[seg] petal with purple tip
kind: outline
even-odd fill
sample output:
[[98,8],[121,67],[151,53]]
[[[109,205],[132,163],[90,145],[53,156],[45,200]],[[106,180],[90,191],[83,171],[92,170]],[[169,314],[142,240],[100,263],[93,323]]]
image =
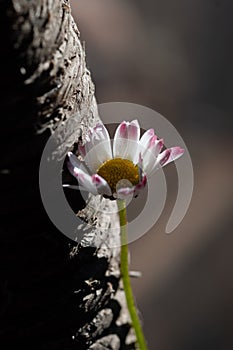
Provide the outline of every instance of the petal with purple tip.
[[125,187],[123,188],[119,188],[117,191],[116,197],[119,199],[126,199],[128,197],[133,195],[135,187]]
[[157,159],[151,171],[151,173],[168,164],[173,161],[177,160],[180,156],[181,157],[185,150],[179,147],[173,147],[163,151],[157,158]]
[[140,140],[140,142],[139,142],[142,147],[143,151],[144,150],[148,149],[150,145],[151,139],[153,139],[154,135],[157,138],[155,134],[154,133],[154,129],[147,129],[149,130],[145,131]]
[[114,136],[113,147],[113,152],[114,158],[119,158],[128,159],[134,162],[134,163],[137,161],[138,157],[138,145],[140,134],[140,128],[139,124],[137,120],[132,120],[134,121],[128,122],[123,121],[118,127],[116,131]]
[[136,190],[140,190],[144,188],[146,186],[147,182],[147,177],[148,176],[144,175],[139,183],[139,185],[138,183],[135,187]]
[[67,165],[67,166],[72,175],[77,179],[81,187],[82,187],[92,194],[97,195],[98,193],[97,189],[95,185],[92,180],[92,177],[84,171],[77,167],[74,167],[68,160]]
[[157,159],[157,163],[162,167],[163,166],[167,163],[169,159],[171,154],[171,150],[169,149],[167,149],[161,153],[158,157]]
[[[157,138],[156,136],[152,136],[149,142],[150,146],[146,149],[142,149],[143,167],[144,171],[149,177],[156,163],[157,159],[157,157],[163,146],[163,140],[157,140]],[[139,146],[142,148],[142,145]]]
[[171,148],[163,152],[165,152],[167,151],[167,153],[164,158],[163,157],[160,161],[160,165],[163,166],[164,166],[170,163],[171,162],[176,160],[182,156],[185,150],[179,147],[173,147]]
[[81,161],[71,152],[68,152],[68,156],[70,164],[74,167],[78,167],[78,169],[81,165]]
[[92,181],[95,186],[96,187],[99,194],[108,195],[106,196],[111,196],[112,194],[112,192],[106,180],[97,174],[93,174],[95,175],[92,175]]
[[88,140],[85,144],[85,154],[86,152],[85,161],[89,168],[92,173],[95,173],[102,164],[106,161],[110,159],[112,159],[112,152],[111,143],[108,131],[107,130],[104,125],[101,124],[97,124],[93,129],[89,130],[89,132],[86,139]]

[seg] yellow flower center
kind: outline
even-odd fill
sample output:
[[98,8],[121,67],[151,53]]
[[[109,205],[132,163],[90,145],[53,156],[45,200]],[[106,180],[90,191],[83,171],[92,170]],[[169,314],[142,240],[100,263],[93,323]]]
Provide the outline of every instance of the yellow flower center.
[[[129,185],[128,181],[131,183],[131,186],[137,185],[139,181],[139,170],[137,165],[134,165],[132,161],[126,159],[116,158],[107,161],[101,165],[97,172],[97,174],[104,178],[108,183],[113,193],[116,192],[116,187],[117,183],[121,180],[127,180],[125,184],[125,186],[129,187]],[[124,181],[121,182],[122,188],[124,185]]]

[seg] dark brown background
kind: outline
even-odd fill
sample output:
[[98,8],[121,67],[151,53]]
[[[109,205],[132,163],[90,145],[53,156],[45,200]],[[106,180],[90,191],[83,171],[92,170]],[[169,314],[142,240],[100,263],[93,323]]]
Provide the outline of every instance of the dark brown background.
[[150,350],[190,350],[195,349],[227,350],[233,348],[233,288],[232,277],[233,267],[232,250],[233,246],[232,225],[232,140],[231,133],[233,105],[232,93],[233,25],[232,17],[233,5],[231,1],[171,0],[130,0],[88,0],[73,1],[73,8],[83,39],[86,43],[87,61],[96,85],[96,93],[99,103],[114,101],[132,102],[151,107],[167,118],[178,130],[189,148],[194,166],[195,184],[193,198],[188,212],[180,226],[169,236],[164,233],[166,223],[175,198],[177,185],[175,171],[172,165],[166,170],[169,194],[163,215],[153,229],[139,240],[130,245],[131,255],[131,269],[142,270],[143,278],[133,281],[134,291],[141,314]]

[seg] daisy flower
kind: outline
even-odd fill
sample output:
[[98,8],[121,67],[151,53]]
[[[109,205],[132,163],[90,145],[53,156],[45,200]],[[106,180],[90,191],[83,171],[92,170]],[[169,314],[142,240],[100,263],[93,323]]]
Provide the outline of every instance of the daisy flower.
[[124,199],[130,195],[136,195],[145,187],[147,180],[155,171],[180,157],[185,151],[179,147],[173,147],[168,149],[162,150],[164,146],[163,139],[159,139],[155,134],[153,129],[146,130],[140,139],[140,127],[137,119],[130,122],[123,121],[117,128],[114,137],[112,146],[109,134],[104,125],[99,123],[95,127],[88,130],[84,145],[79,145],[79,152],[83,159],[83,162],[71,152],[68,153],[68,168],[71,173],[78,181],[83,188],[95,195],[99,194],[112,199]]

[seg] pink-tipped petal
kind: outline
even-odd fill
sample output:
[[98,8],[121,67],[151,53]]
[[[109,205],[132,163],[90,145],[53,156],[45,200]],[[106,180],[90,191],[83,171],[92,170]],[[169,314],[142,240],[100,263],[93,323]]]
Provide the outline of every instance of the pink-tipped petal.
[[140,134],[140,128],[139,124],[137,120],[132,120],[128,125],[128,141],[126,153],[126,158],[130,160],[132,160],[132,162],[136,164],[138,157],[138,150]]
[[166,165],[169,159],[171,154],[171,150],[169,149],[167,149],[164,151],[158,156],[157,161],[158,163],[161,167],[165,165],[165,163]]
[[98,193],[96,186],[93,184],[92,177],[84,171],[77,167],[76,166],[75,168],[70,161],[67,162],[67,166],[72,175],[77,179],[81,187],[82,187],[92,194],[97,195]]
[[157,157],[158,155],[161,151],[164,145],[164,140],[162,139],[158,140],[155,142],[155,143],[154,147],[152,151],[154,156]]
[[144,188],[146,186],[147,182],[147,178],[146,173],[142,178],[140,182],[135,186],[135,190],[140,190]]
[[182,156],[185,150],[179,147],[172,147],[172,148],[165,150],[161,155],[164,153],[165,154],[163,158],[162,156],[160,161],[159,161],[161,166],[164,166],[170,163],[171,162],[176,160]]
[[145,131],[141,138],[139,142],[139,151],[141,152],[143,160],[144,171],[149,175],[156,161],[157,156],[161,150],[163,146],[163,140],[158,140],[157,136],[154,133],[154,129],[147,129],[149,130]]
[[162,167],[163,167],[171,162],[176,160],[180,157],[181,157],[185,150],[179,147],[172,147],[172,148],[164,150],[163,152],[159,154],[155,163],[152,169],[151,170],[150,175],[155,171]]
[[128,139],[135,141],[137,141],[138,143],[140,136],[140,128],[139,124],[137,120],[135,120],[131,121],[128,125]]
[[138,166],[142,168],[143,162],[142,154],[143,153],[139,152],[138,159]]
[[172,157],[171,161],[174,161],[181,157],[184,153],[185,151],[184,149],[178,146],[174,147],[172,147],[171,150],[171,159]]
[[62,185],[63,187],[64,188],[72,189],[76,190],[80,190],[80,186],[76,185],[64,184]]
[[142,136],[139,142],[140,148],[141,151],[143,155],[148,150],[152,150],[158,143],[158,138],[154,133],[154,129],[148,129]]
[[[153,173],[155,171],[162,167],[169,157],[170,153],[170,151],[166,150],[164,151],[158,155],[154,155],[151,151],[146,152],[146,153],[143,160],[144,162],[144,170],[148,177],[150,177]],[[161,146],[162,148],[162,145]]]
[[69,160],[68,159],[69,169],[72,174],[72,172],[71,167],[75,168],[75,167],[79,168],[85,172],[88,173],[88,171],[84,162],[80,161],[72,152],[68,152],[68,155],[67,153]]
[[127,138],[127,124],[124,120],[118,127],[116,131],[116,135],[118,132],[118,137],[125,138]]
[[134,197],[137,197],[140,193],[145,187],[147,183],[147,177],[148,176],[144,175],[139,183],[139,184],[136,185],[134,191]]
[[149,148],[151,143],[151,140],[155,137],[157,139],[156,135],[154,133],[154,129],[147,129],[149,130],[145,131],[140,140],[141,151],[143,151]]
[[95,175],[92,175],[92,181],[97,190],[99,194],[108,195],[106,196],[111,196],[112,194],[112,192],[106,180],[97,174],[93,174]]
[[86,138],[86,140],[90,140],[85,143],[85,153],[86,151],[85,161],[87,164],[89,168],[92,173],[95,173],[100,166],[102,164],[106,161],[110,159],[112,159],[112,152],[111,143],[108,131],[107,130],[104,125],[100,124],[98,124],[92,129],[90,129],[88,134]]
[[126,199],[128,197],[133,195],[135,188],[136,187],[124,187],[126,188],[121,188],[117,190],[116,198],[117,197],[119,199]]
[[73,167],[79,167],[77,168],[81,167],[81,162],[72,152],[68,152],[68,155],[67,153],[69,160],[69,161]]
[[139,178],[139,182],[141,182],[142,178],[143,170],[143,161],[142,156],[140,151],[138,161],[137,165],[138,165]]
[[117,129],[114,136],[113,147],[113,152],[114,158],[119,158],[128,159],[136,163],[136,162],[138,158],[138,145],[140,134],[140,128],[139,124],[137,120],[134,120],[130,122],[125,122],[125,121],[120,124]]
[[150,176],[151,172],[152,172],[157,161],[157,157],[159,153],[163,147],[163,140],[158,140],[156,136],[152,134],[150,140],[149,138],[147,144],[148,148],[145,149],[144,146],[143,147],[141,143],[140,146],[140,147],[142,151],[143,165],[143,169],[145,173],[149,176]]
[[132,196],[137,197],[141,190],[143,190],[147,183],[147,176],[145,175],[144,174],[141,180],[136,186],[130,187],[125,187],[117,189],[117,198],[121,199],[125,199],[128,197],[134,195]]
[[124,120],[117,128],[114,136],[113,145],[113,154],[114,158],[123,158],[125,151],[125,150],[127,147],[127,124]]

